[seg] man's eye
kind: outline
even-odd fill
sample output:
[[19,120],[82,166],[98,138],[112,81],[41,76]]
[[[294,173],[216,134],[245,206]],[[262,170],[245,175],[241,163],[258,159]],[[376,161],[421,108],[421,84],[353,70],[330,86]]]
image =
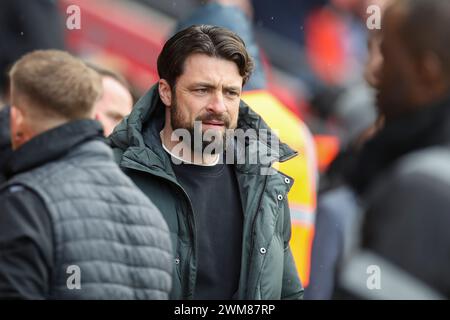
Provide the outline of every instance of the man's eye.
[[201,88],[194,90],[196,93],[201,94],[205,94],[207,93],[207,89],[205,88]]
[[227,91],[227,95],[232,97],[236,97],[239,96],[239,93],[235,91]]

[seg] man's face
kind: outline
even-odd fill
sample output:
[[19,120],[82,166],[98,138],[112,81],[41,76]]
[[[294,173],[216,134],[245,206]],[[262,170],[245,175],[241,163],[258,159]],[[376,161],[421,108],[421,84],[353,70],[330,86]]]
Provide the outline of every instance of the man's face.
[[387,121],[402,115],[415,104],[414,96],[418,90],[419,77],[416,71],[416,65],[414,60],[408,52],[404,41],[400,35],[400,29],[406,12],[401,5],[395,5],[387,9],[382,31],[381,53],[383,58],[380,69],[378,81],[376,88],[378,92],[377,97],[377,104],[380,114],[385,116]]
[[215,136],[224,136],[227,129],[236,129],[239,110],[240,99],[242,88],[243,78],[239,73],[238,68],[234,62],[201,54],[193,54],[185,61],[184,72],[177,80],[174,93],[172,93],[172,101],[170,111],[170,118],[172,130],[181,129],[187,129],[192,135],[195,130],[195,122],[201,123],[203,133],[207,130],[213,130]]
[[95,117],[103,125],[105,136],[109,136],[122,119],[131,112],[133,103],[132,97],[128,89],[116,80],[110,77],[102,77],[103,89],[103,94],[100,100],[95,105]]

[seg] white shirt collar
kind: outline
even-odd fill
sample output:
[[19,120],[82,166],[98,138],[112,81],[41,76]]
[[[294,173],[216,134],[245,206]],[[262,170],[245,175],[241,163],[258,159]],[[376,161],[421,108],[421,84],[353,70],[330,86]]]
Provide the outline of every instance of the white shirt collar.
[[214,166],[218,164],[220,159],[220,155],[217,155],[217,157],[215,161],[213,163],[209,164],[200,164],[194,163],[190,161],[183,159],[176,155],[171,152],[165,145],[163,139],[163,131],[161,131],[160,134],[161,143],[164,150],[172,157],[183,163],[200,166]]

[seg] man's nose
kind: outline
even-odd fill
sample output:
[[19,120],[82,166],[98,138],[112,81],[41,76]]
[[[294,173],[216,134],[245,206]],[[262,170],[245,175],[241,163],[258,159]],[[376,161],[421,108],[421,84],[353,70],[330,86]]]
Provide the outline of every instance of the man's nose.
[[208,106],[208,111],[212,113],[221,114],[226,111],[226,105],[225,107],[224,97],[222,92],[216,92],[211,98],[210,102]]

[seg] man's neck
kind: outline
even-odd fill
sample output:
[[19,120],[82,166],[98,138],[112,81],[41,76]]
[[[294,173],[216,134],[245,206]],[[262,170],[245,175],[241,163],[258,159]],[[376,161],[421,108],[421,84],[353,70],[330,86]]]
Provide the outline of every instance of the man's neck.
[[177,140],[172,140],[171,138],[173,131],[165,127],[160,133],[161,140],[163,148],[169,153],[172,157],[185,163],[203,166],[211,166],[216,165],[219,161],[220,155],[216,154],[203,154],[191,150],[191,146],[186,146],[182,149],[191,151],[189,152],[183,152],[180,154],[176,154],[172,151],[176,146],[178,147],[181,142]]

